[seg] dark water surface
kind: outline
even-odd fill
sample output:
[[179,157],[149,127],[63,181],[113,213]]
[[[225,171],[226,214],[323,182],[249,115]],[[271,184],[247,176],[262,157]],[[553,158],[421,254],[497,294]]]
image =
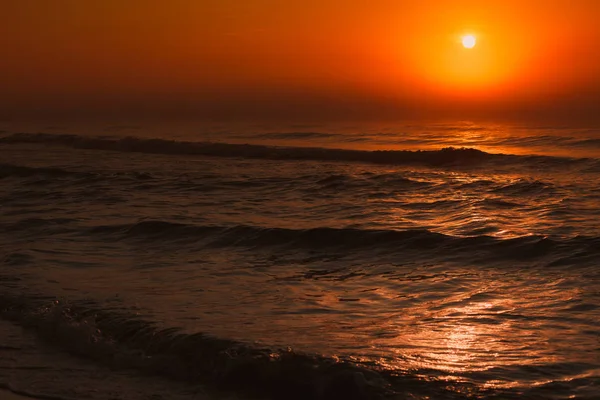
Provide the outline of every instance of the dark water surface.
[[600,130],[460,125],[405,126],[397,129],[293,127],[284,130],[214,126],[199,133],[166,134],[129,126],[91,133],[57,129],[21,131],[7,128],[0,138],[0,299],[5,317],[50,336],[69,350],[97,360],[193,382],[200,381],[246,394],[284,398],[490,398],[600,399]]

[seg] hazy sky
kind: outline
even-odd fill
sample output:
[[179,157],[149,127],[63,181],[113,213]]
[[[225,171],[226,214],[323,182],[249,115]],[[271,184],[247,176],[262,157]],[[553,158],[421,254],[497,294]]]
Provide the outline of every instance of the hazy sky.
[[[555,120],[600,120],[600,0],[290,0],[5,0],[0,3],[0,91],[0,118],[60,115],[67,117],[120,115],[227,120],[385,120],[438,117]],[[477,36],[477,46],[469,50],[462,47],[460,37],[466,33]]]

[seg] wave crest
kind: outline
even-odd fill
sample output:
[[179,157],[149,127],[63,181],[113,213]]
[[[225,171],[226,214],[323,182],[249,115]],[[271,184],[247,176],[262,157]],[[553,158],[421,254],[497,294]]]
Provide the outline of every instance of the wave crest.
[[66,146],[72,148],[158,154],[193,155],[219,157],[250,158],[272,160],[298,160],[360,162],[391,165],[416,164],[435,166],[451,166],[472,165],[508,156],[491,154],[472,148],[456,148],[450,147],[439,150],[419,150],[415,151],[401,150],[378,150],[372,151],[301,147],[279,147],[251,144],[238,144],[226,143],[178,141],[159,139],[147,139],[132,137],[121,138],[99,137],[87,137],[69,134],[25,133],[18,133],[0,139],[0,143],[8,144],[27,143],[37,143]]
[[265,228],[243,225],[238,225],[229,227],[186,224],[163,221],[144,221],[134,224],[114,225],[91,228],[90,233],[109,236],[112,240],[136,240],[150,243],[171,242],[186,242],[214,248],[223,247],[243,247],[255,249],[264,247],[301,248],[313,250],[337,250],[345,252],[368,251],[378,250],[390,253],[428,250],[422,255],[431,258],[442,258],[448,254],[474,259],[487,260],[516,260],[547,259],[552,264],[568,263],[576,259],[580,261],[600,256],[600,238],[580,236],[568,239],[553,239],[541,236],[527,236],[509,239],[502,239],[484,235],[467,237],[451,236],[426,230],[373,230],[349,228],[321,228],[301,229]]

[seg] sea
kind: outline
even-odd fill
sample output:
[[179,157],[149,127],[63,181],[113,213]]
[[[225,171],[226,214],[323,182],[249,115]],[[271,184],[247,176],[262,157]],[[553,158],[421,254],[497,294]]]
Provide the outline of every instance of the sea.
[[562,126],[486,124],[464,121],[434,123],[303,125],[205,123],[201,125],[18,125],[0,121],[0,389],[53,399],[440,399],[600,399],[600,129]]

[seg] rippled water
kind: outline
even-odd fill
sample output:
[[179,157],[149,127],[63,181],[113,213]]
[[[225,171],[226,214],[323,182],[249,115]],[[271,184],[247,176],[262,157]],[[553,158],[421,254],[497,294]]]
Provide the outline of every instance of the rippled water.
[[[0,214],[4,312],[12,319],[54,320],[53,324],[91,324],[99,330],[75,340],[107,342],[140,351],[145,362],[160,355],[203,373],[219,371],[244,392],[286,397],[256,388],[263,382],[284,382],[300,398],[324,396],[338,390],[337,368],[351,368],[350,384],[358,398],[393,395],[417,398],[598,398],[600,394],[600,157],[600,130],[559,128],[524,128],[459,124],[404,127],[398,130],[310,127],[280,130],[213,127],[200,135],[165,136],[152,131],[114,132],[107,136],[77,133],[4,133],[0,138]],[[269,372],[244,380],[228,366],[222,368],[223,354]],[[183,342],[187,352],[203,351],[204,356],[191,360],[178,353]],[[315,381],[314,390],[298,384]]]

